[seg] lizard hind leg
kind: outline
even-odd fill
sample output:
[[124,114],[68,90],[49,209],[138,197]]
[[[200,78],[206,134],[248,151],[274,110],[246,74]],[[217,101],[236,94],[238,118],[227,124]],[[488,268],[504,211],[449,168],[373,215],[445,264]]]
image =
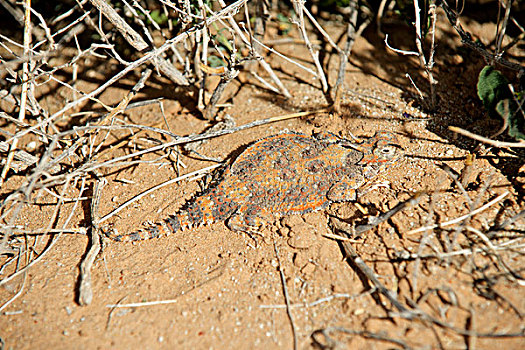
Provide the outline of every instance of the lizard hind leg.
[[227,220],[226,225],[233,231],[241,232],[245,233],[257,242],[253,235],[254,234],[261,235],[261,229],[267,224],[269,215],[265,210],[257,210],[256,208],[252,208],[245,206],[243,206]]

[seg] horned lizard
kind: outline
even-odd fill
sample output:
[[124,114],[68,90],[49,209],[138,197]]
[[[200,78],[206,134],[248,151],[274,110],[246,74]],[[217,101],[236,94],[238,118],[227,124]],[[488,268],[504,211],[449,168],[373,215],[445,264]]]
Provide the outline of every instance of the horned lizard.
[[300,214],[327,207],[331,202],[352,201],[356,199],[359,188],[376,176],[386,166],[396,161],[403,154],[395,136],[387,132],[377,132],[374,136],[359,143],[355,143],[327,132],[320,133],[310,136],[300,133],[286,132],[261,139],[244,150],[224,171],[219,181],[188,203],[183,209],[159,223],[130,234],[109,234],[110,238],[119,241],[134,241],[152,238],[205,224],[221,221],[226,221],[227,226],[234,231],[256,232],[272,217],[281,217],[290,214]]

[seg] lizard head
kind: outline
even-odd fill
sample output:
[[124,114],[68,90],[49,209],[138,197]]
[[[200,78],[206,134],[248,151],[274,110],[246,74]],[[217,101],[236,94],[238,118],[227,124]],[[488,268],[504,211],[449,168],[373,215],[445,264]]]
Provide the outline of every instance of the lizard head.
[[360,162],[366,169],[364,174],[366,178],[371,178],[376,176],[381,171],[388,166],[398,161],[402,157],[404,153],[402,148],[399,144],[396,136],[389,132],[377,132],[374,136],[359,144],[358,146],[363,154],[363,157]]
[[403,149],[399,144],[396,135],[389,132],[377,132],[374,136],[360,143],[356,148],[363,153],[363,157],[361,163],[369,164],[378,163],[382,163],[391,164],[397,161],[399,158],[403,156]]

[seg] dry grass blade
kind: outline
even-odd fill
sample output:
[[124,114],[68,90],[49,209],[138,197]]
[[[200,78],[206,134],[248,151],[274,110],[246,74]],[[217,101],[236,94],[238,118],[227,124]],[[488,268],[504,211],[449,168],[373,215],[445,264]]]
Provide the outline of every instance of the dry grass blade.
[[172,299],[159,300],[155,301],[147,301],[135,303],[121,304],[123,303],[104,305],[108,308],[129,308],[146,307],[162,305],[174,304],[178,302],[181,297],[185,296],[207,284],[218,279],[223,275],[225,266],[222,265],[210,272],[197,283],[193,286],[183,291],[176,297]]
[[506,191],[504,193],[495,198],[484,205],[472,211],[465,215],[459,217],[455,219],[445,222],[424,227],[421,227],[417,229],[411,230],[405,233],[408,235],[425,231],[431,229],[444,227],[458,223],[483,211],[487,209],[498,202],[504,199],[510,192]]
[[[0,280],[0,286],[5,284],[18,276],[22,273],[24,273],[31,267],[42,260],[53,248],[59,240],[64,230],[60,230],[56,237],[52,237],[50,243],[46,247],[44,251],[40,253],[37,257],[28,262],[26,266],[6,277]],[[63,202],[64,195],[67,191],[70,183],[70,178],[65,184],[62,191],[62,195],[56,205],[54,210],[50,221],[45,231],[50,231],[52,227],[55,223],[58,215],[62,206]],[[78,197],[69,215],[64,222],[63,227],[67,227],[73,216],[74,215],[79,202]],[[81,197],[84,190],[85,183],[86,179],[84,177],[81,181],[81,185],[79,198]],[[18,204],[16,209],[21,210],[22,205]],[[4,241],[7,241],[8,235],[4,234]],[[14,214],[13,218],[17,216]]]
[[[288,305],[284,304],[270,305],[260,305],[259,307],[262,309],[275,309],[298,308],[308,308],[312,307],[317,306],[324,303],[339,299],[348,299],[353,300],[362,297],[367,296],[375,292],[375,289],[372,289],[365,292],[359,294],[353,295],[342,293],[338,293],[330,295],[326,297],[320,298],[312,302],[308,303],[299,303]],[[334,239],[340,239],[339,237]],[[344,238],[340,240],[345,240]]]
[[217,164],[212,166],[201,169],[175,178],[153,187],[135,196],[118,207],[98,220],[98,224],[100,224],[107,220],[128,206],[144,197],[145,196],[161,188],[188,178],[207,173],[212,170],[221,166],[221,164]]

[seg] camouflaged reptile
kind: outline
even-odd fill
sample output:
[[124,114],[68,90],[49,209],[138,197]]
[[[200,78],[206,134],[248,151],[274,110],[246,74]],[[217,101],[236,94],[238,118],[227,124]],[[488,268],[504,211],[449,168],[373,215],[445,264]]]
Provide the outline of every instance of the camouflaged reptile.
[[245,149],[224,171],[219,181],[188,203],[183,209],[161,222],[139,231],[125,235],[109,234],[110,238],[119,241],[136,241],[165,235],[205,224],[224,221],[230,229],[249,233],[257,231],[274,216],[280,217],[291,214],[300,214],[327,207],[332,202],[352,201],[356,199],[358,189],[377,175],[386,166],[395,162],[403,154],[394,134],[386,132],[377,132],[374,136],[359,143],[355,143],[330,133],[321,133],[310,136],[300,133],[287,132],[261,139]]

